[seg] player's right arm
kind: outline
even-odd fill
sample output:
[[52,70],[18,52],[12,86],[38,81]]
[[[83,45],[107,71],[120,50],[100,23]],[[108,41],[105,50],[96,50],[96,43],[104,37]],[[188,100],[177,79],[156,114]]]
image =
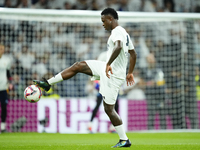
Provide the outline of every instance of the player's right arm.
[[114,46],[115,44],[113,51],[113,53],[111,55],[109,60],[106,65],[106,69],[105,73],[106,71],[106,75],[109,79],[110,77],[111,76],[107,73],[110,72],[112,74],[113,74],[111,66],[110,66],[112,62],[116,59],[120,52],[122,48],[123,43],[121,42],[123,41],[117,40],[118,41],[114,42]]

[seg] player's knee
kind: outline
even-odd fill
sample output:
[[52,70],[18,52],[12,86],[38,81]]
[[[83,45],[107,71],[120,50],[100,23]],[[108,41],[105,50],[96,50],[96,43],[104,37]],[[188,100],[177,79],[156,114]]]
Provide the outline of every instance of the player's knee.
[[77,62],[73,64],[72,69],[73,67],[74,72],[78,73],[81,72],[79,73],[84,73],[90,75],[92,75],[92,73],[90,69],[87,65],[85,61],[80,61],[82,62]]
[[72,66],[72,67],[74,71],[75,72],[79,72],[81,67],[81,62],[75,62]]

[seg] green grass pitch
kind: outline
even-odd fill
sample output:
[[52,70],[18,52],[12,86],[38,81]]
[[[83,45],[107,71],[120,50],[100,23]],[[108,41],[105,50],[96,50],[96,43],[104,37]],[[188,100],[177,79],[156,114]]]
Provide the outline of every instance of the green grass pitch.
[[[0,150],[18,150],[16,149],[24,150],[28,149],[39,150],[93,150],[106,150],[111,149],[111,146],[115,145],[118,141],[118,135],[109,133],[105,134],[63,134],[55,133],[57,134],[43,133],[2,133],[0,136]],[[200,150],[200,133],[195,133],[191,132],[189,133],[184,133],[127,133],[128,136],[132,143],[131,148],[120,148],[122,149],[145,150]]]

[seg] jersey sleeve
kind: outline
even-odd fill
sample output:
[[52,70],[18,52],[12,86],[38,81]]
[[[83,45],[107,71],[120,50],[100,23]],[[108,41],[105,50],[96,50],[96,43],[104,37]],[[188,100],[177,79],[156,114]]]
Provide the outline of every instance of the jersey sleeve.
[[129,35],[128,34],[129,42],[128,50],[133,50],[134,48],[134,46],[131,39]]
[[120,33],[119,31],[115,30],[113,30],[111,35],[111,39],[113,43],[117,41],[118,40],[122,41],[123,43],[123,37]]
[[10,70],[11,69],[12,61],[9,57],[7,60],[7,70]]

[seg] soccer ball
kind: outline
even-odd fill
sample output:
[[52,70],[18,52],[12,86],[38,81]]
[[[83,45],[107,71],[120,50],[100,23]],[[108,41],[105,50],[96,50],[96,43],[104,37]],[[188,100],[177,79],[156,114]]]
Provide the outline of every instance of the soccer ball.
[[34,103],[39,101],[42,95],[42,91],[41,90],[38,86],[35,85],[31,85],[27,87],[24,91],[24,95],[25,99],[29,102]]

